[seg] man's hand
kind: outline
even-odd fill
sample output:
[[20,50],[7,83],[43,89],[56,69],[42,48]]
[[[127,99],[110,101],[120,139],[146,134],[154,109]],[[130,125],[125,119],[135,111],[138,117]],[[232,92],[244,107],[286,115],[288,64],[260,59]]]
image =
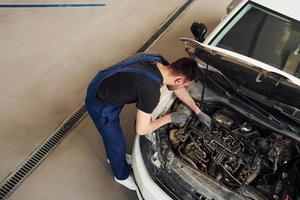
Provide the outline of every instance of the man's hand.
[[185,124],[187,120],[187,116],[184,114],[180,112],[175,112],[170,114],[172,124],[173,123],[181,126]]
[[205,125],[208,127],[210,127],[211,123],[211,119],[208,115],[201,111],[197,114],[199,120]]

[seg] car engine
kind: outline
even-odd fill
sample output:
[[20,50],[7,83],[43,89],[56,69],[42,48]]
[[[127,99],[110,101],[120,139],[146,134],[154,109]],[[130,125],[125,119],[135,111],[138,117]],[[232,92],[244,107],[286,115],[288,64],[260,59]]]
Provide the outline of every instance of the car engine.
[[263,128],[250,121],[228,107],[220,106],[212,106],[204,111],[211,116],[212,120],[211,128],[204,126],[197,116],[193,114],[186,106],[179,102],[173,104],[172,112],[177,111],[183,112],[189,116],[188,122],[182,126],[170,126],[167,130],[168,137],[175,155],[188,165],[196,170],[200,171],[217,182],[249,199],[280,199],[285,188],[289,171],[289,163],[293,158],[294,142],[280,135]]

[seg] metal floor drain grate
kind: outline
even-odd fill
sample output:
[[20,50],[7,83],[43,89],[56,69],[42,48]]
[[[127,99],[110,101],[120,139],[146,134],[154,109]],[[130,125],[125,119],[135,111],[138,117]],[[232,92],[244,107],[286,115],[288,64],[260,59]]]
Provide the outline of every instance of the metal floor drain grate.
[[87,114],[87,110],[85,106],[86,105],[82,105],[68,118],[42,143],[32,153],[20,166],[0,183],[0,200],[3,200],[9,197],[12,192],[21,184],[24,179],[34,171],[38,166],[47,156],[63,139]]

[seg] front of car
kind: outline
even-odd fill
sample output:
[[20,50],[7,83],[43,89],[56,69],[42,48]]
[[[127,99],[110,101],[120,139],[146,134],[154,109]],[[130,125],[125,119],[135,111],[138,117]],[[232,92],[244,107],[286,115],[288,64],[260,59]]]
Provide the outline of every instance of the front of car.
[[202,72],[201,81],[189,87],[190,93],[204,112],[212,117],[212,127],[205,127],[191,111],[188,107],[166,92],[155,113],[158,117],[170,112],[179,111],[184,112],[188,117],[188,122],[182,127],[169,124],[144,137],[137,137],[135,143],[133,151],[133,170],[142,195],[144,199],[299,199],[300,175],[300,86],[299,73],[300,69],[298,51],[300,39],[300,22],[250,1],[244,3],[226,20],[207,38],[203,44],[191,39],[183,38],[187,54],[197,61]]

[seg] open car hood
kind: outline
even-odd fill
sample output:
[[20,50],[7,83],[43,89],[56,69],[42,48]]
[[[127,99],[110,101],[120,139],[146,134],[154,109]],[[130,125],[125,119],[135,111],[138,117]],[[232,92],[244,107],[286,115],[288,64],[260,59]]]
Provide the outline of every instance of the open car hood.
[[237,85],[248,89],[249,90],[265,97],[290,106],[296,109],[299,115],[300,101],[300,79],[278,69],[266,64],[242,55],[237,53],[201,43],[193,39],[187,38],[180,38],[180,40],[184,42],[187,53],[191,56],[204,62],[209,64],[209,70],[216,71],[227,77]]

